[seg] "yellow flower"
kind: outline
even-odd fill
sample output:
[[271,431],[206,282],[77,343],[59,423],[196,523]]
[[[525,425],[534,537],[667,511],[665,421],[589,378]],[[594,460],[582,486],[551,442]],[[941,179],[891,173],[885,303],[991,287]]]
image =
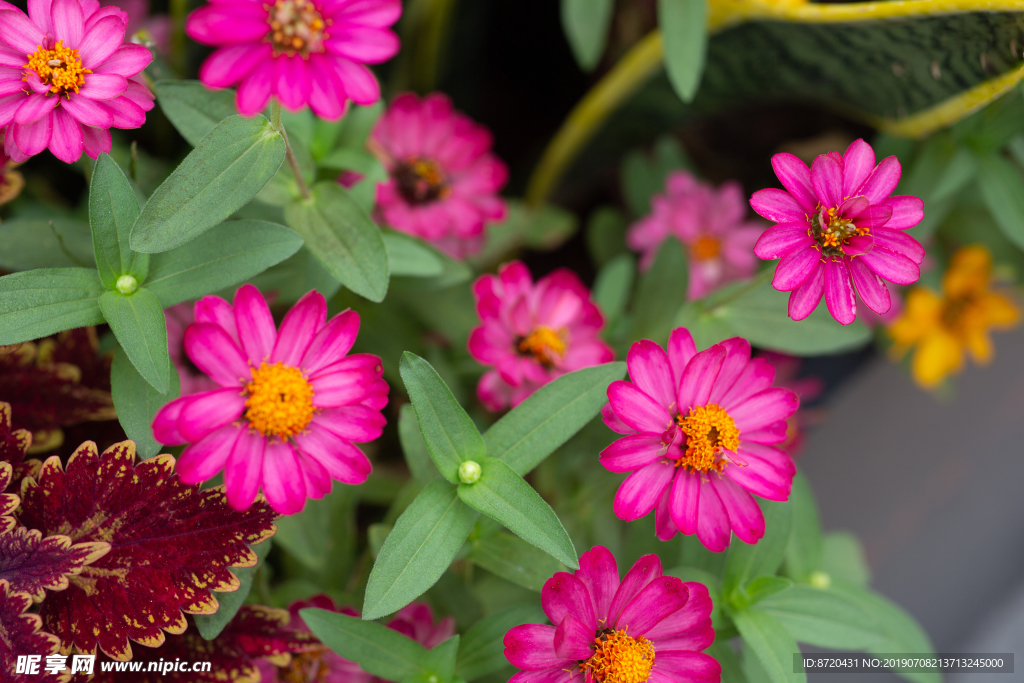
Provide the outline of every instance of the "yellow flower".
[[989,329],[1010,329],[1020,322],[1020,309],[1009,297],[991,291],[991,257],[985,246],[973,245],[961,249],[955,253],[943,278],[941,295],[922,287],[913,288],[907,296],[905,313],[887,330],[895,342],[896,353],[904,353],[912,347],[916,347],[912,360],[912,374],[918,383],[927,388],[935,387],[949,374],[962,369],[964,352],[968,351],[978,364],[988,363],[994,355]]

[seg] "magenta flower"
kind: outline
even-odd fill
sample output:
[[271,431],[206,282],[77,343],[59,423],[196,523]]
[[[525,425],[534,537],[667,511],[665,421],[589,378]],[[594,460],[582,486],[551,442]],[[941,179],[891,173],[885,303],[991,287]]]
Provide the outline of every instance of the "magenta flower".
[[478,397],[489,410],[496,411],[519,404],[540,387],[568,372],[611,361],[614,357],[613,350],[598,337],[605,321],[599,309],[591,300],[589,291],[572,271],[560,269],[542,278],[535,285],[526,266],[519,261],[502,266],[498,275],[483,275],[473,285],[477,311],[482,323],[471,331],[468,341],[468,351],[479,363],[495,367],[483,375],[477,386]]
[[28,5],[28,16],[7,2],[0,6],[0,127],[8,126],[5,138],[5,154],[18,162],[48,149],[61,160],[70,163],[79,159],[83,151],[93,159],[111,149],[110,128],[139,128],[145,121],[145,113],[153,108],[154,97],[136,77],[152,61],[152,54],[143,46],[124,42],[127,15],[115,7],[100,8],[97,0],[32,0]]
[[673,235],[683,244],[688,254],[689,269],[688,300],[700,299],[714,289],[730,281],[748,277],[754,273],[757,262],[753,254],[753,246],[765,228],[762,224],[745,220],[747,210],[741,186],[734,181],[725,183],[717,190],[708,184],[702,183],[684,170],[670,173],[666,182],[666,194],[654,196],[652,200],[653,212],[631,225],[626,238],[628,247],[643,254],[640,264],[642,270],[648,269],[665,239]]
[[902,231],[918,224],[924,216],[922,199],[911,196],[890,196],[901,176],[901,165],[895,156],[884,159],[876,166],[873,148],[861,139],[851,143],[844,155],[837,152],[817,156],[810,169],[792,154],[776,154],[772,159],[773,169],[786,190],[764,189],[754,193],[749,203],[757,213],[777,223],[762,234],[753,251],[763,260],[780,259],[772,284],[778,291],[790,291],[789,316],[797,321],[806,318],[816,308],[824,292],[829,313],[842,324],[851,324],[857,317],[857,292],[869,308],[880,314],[890,310],[890,294],[882,278],[897,284],[912,284],[918,280],[925,249],[913,238]]
[[250,507],[261,485],[270,505],[283,515],[301,512],[307,498],[320,499],[331,490],[331,480],[360,485],[372,470],[368,458],[353,442],[369,442],[379,437],[386,421],[380,412],[387,402],[388,389],[379,357],[367,354],[347,355],[359,331],[359,315],[347,310],[326,322],[326,301],[317,291],[308,292],[288,313],[277,330],[265,299],[253,285],[244,285],[236,293],[233,306],[217,296],[207,296],[195,303],[195,321],[185,332],[185,351],[192,363],[222,388],[178,398],[164,406],[152,421],[155,439],[164,445],[187,444],[175,467],[184,482],[194,485],[207,480],[223,469],[228,502],[239,511]]
[[746,543],[754,544],[764,535],[764,517],[752,494],[774,501],[787,501],[796,468],[788,455],[774,445],[786,441],[787,419],[797,411],[799,400],[793,391],[773,386],[776,371],[767,360],[751,357],[751,347],[745,339],[731,338],[698,353],[688,329],[676,328],[670,336],[667,351],[648,339],[633,344],[626,359],[631,381],[614,381],[608,388],[609,403],[601,410],[606,426],[625,436],[603,450],[599,460],[611,472],[631,472],[615,494],[614,511],[619,518],[631,522],[655,510],[657,535],[664,541],[679,533],[696,535],[707,548],[718,553],[729,545],[731,530]]
[[713,657],[700,651],[711,645],[715,637],[710,617],[712,602],[705,585],[662,575],[662,563],[656,554],[641,557],[621,581],[614,556],[603,546],[596,546],[580,557],[580,569],[573,573],[558,572],[544,584],[541,597],[543,608],[552,625],[524,624],[509,630],[504,639],[506,659],[521,670],[508,683],[672,683],[678,681],[717,683],[721,677],[721,667]]
[[164,310],[166,323],[169,353],[173,365],[178,375],[180,384],[180,396],[212,390],[218,388],[218,384],[197,368],[187,356],[184,342],[186,329],[195,321],[194,304],[190,302],[184,302],[168,308]]
[[452,257],[460,259],[479,250],[483,244],[485,222],[502,220],[506,212],[505,204],[497,194],[508,180],[507,167],[491,153],[492,137],[488,130],[452,108],[450,100],[442,93],[433,93],[420,100],[414,94],[406,93],[398,96],[378,122],[372,134],[372,145],[391,177],[377,187],[377,210],[381,220],[395,229],[427,240]]
[[385,62],[399,50],[399,39],[389,28],[401,16],[401,0],[278,0],[268,3],[258,0],[214,0],[189,15],[186,24],[186,33],[199,43],[218,47],[200,68],[200,80],[209,88],[225,88],[237,85],[236,104],[241,115],[252,116],[263,110],[273,94],[286,109],[297,110],[308,105],[317,116],[334,120],[344,115],[347,99],[365,106],[380,99],[380,88],[375,76],[365,65]]

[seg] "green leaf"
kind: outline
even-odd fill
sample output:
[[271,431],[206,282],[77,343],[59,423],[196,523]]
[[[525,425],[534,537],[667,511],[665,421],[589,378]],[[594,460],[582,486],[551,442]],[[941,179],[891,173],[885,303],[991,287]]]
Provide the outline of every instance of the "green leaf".
[[93,249],[89,226],[81,221],[71,218],[56,217],[51,219],[19,216],[4,220],[0,229],[0,268],[10,271],[20,271],[38,268],[92,267],[94,263]]
[[802,683],[806,681],[806,673],[794,673],[794,654],[799,652],[795,641],[775,618],[757,609],[745,609],[732,612],[733,621],[745,644],[755,656],[772,683]]
[[406,462],[414,478],[420,485],[425,486],[435,479],[439,474],[432,460],[419,428],[415,410],[411,404],[401,405],[399,416],[398,427],[399,438]]
[[478,461],[486,456],[484,441],[471,419],[457,401],[442,379],[428,362],[407,350],[401,358],[400,373],[413,405],[422,436],[433,460],[441,474],[453,484],[459,481],[459,466],[466,461]]
[[940,201],[957,193],[976,177],[977,171],[976,157],[972,151],[965,147],[960,147],[955,153],[946,166],[938,182],[931,191],[931,201]]
[[593,292],[593,298],[606,318],[606,325],[610,327],[623,313],[631,292],[636,269],[636,259],[630,254],[621,254],[606,263],[600,270],[595,281]]
[[870,579],[870,570],[868,566],[859,540],[855,535],[845,532],[831,532],[824,537],[820,569],[831,577],[851,582],[865,587]]
[[26,271],[0,277],[0,345],[9,345],[35,339],[73,328],[101,324],[104,320],[97,301],[104,291],[96,270],[83,268],[58,268]]
[[111,370],[111,392],[118,419],[127,436],[134,441],[140,458],[145,459],[158,454],[163,447],[154,439],[151,424],[158,410],[178,396],[180,391],[179,378],[176,371],[171,371],[169,388],[166,393],[160,393],[139,374],[122,349],[118,348],[115,352]]
[[481,476],[475,484],[459,484],[458,495],[465,503],[499,522],[522,539],[534,545],[564,564],[578,569],[578,558],[573,544],[557,516],[551,508],[530,485],[506,463],[493,457],[480,460]]
[[736,590],[757,577],[774,575],[782,561],[787,546],[790,530],[792,505],[788,503],[758,500],[765,519],[765,534],[755,545],[749,545],[734,537],[729,549],[723,575],[723,587],[722,594],[728,598]]
[[309,250],[336,279],[354,292],[374,302],[382,302],[388,289],[389,268],[386,248],[380,231],[365,210],[359,207],[346,190],[333,181],[324,181],[314,186],[312,200],[299,200],[287,206],[285,212],[286,222],[303,237]]
[[586,240],[589,253],[596,265],[603,266],[617,256],[630,253],[625,242],[627,227],[626,217],[617,209],[605,206],[594,211],[588,219],[586,231]]
[[785,564],[786,574],[797,581],[806,581],[808,576],[821,566],[823,538],[817,506],[810,485],[802,474],[798,473],[793,481],[790,499],[792,506],[792,527],[786,551]]
[[432,249],[419,240],[407,235],[392,231],[383,232],[383,239],[387,252],[391,276],[432,277],[443,274],[444,269],[441,259],[436,255]]
[[456,634],[445,641],[435,646],[428,651],[421,662],[424,672],[405,679],[405,683],[449,683],[453,679],[460,642],[460,636]]
[[285,157],[285,143],[281,136],[263,116],[251,118],[231,116],[220,123],[204,137],[168,178],[157,189],[147,203],[131,231],[131,248],[145,253],[158,253],[168,251],[188,242],[221,222],[250,201],[278,171]]
[[152,256],[146,288],[155,294],[165,308],[242,282],[295,254],[303,245],[302,239],[297,233],[279,224],[254,220],[227,221],[179,248]]
[[231,570],[239,580],[240,584],[236,592],[218,593],[216,597],[219,604],[218,612],[208,615],[194,615],[194,619],[200,635],[206,640],[214,640],[234,617],[250,593],[256,572],[262,565],[272,546],[272,541],[268,540],[251,547],[257,557],[256,563],[251,567],[236,567]]
[[688,283],[688,270],[687,259],[682,246],[674,237],[668,237],[661,245],[649,270],[641,275],[633,299],[633,319],[629,339],[649,339],[664,346],[673,327],[674,317],[686,299]]
[[511,534],[498,532],[472,542],[468,558],[475,564],[506,580],[534,591],[540,592],[545,582],[558,572],[566,569],[564,565],[532,545]]
[[614,0],[561,0],[561,21],[576,60],[584,71],[590,71],[595,68],[604,52],[614,8]]
[[787,591],[794,586],[793,582],[789,579],[775,576],[762,576],[755,579],[742,588],[744,594],[746,606],[756,604],[768,597]]
[[224,119],[237,114],[235,103],[235,94],[233,90],[209,90],[198,81],[162,80],[154,84],[158,102],[165,114],[178,131],[192,146],[196,146],[205,135]]
[[529,623],[543,623],[547,618],[539,605],[516,605],[491,614],[473,624],[462,637],[455,669],[455,673],[465,681],[471,681],[509,666],[505,657],[503,640],[506,633],[514,627]]
[[747,683],[737,654],[727,641],[718,638],[704,651],[715,658],[721,666],[722,671],[721,676],[721,683]]
[[882,639],[875,619],[852,600],[838,592],[801,585],[796,585],[787,590],[764,598],[757,603],[757,609],[774,617],[795,640],[824,648],[859,650],[878,644]]
[[313,633],[331,650],[344,658],[357,663],[367,672],[390,681],[402,681],[407,678],[424,672],[422,662],[428,651],[420,644],[396,631],[379,624],[339,613],[315,608],[300,609],[300,615]]
[[541,388],[489,428],[483,437],[488,456],[504,460],[518,475],[525,475],[590,421],[607,401],[607,387],[614,381],[624,378],[626,368],[624,362],[613,362],[568,373]]
[[130,275],[142,284],[148,272],[150,255],[135,253],[129,246],[129,238],[132,227],[140,212],[135,192],[127,178],[118,166],[108,154],[102,154],[96,162],[91,179],[89,195],[89,212],[95,259],[102,283],[109,290],[114,290],[119,276]]
[[437,479],[426,487],[400,517],[382,547],[369,577],[362,613],[364,619],[376,619],[396,611],[416,598],[433,585],[448,567],[465,541],[479,514],[458,497],[455,486],[441,479]]
[[128,358],[139,373],[158,393],[165,394],[169,392],[171,366],[163,308],[155,295],[145,288],[140,288],[130,295],[123,295],[116,291],[104,293],[99,299],[99,305],[104,317]]
[[1015,165],[997,153],[993,153],[978,158],[978,181],[982,196],[989,210],[1005,236],[1018,247],[1024,249],[1024,180]]
[[707,0],[658,0],[658,19],[664,46],[664,58],[667,74],[676,92],[684,102],[689,102],[694,98],[703,74],[707,50]]

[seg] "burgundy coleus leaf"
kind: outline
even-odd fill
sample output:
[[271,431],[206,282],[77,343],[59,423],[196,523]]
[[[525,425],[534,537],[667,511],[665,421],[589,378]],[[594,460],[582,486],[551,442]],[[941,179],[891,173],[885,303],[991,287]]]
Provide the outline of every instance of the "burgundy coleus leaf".
[[43,601],[45,590],[62,591],[69,586],[69,576],[79,575],[84,567],[104,556],[110,549],[109,544],[102,542],[92,542],[73,544],[68,536],[56,535],[43,538],[40,531],[19,527],[0,535],[0,579],[7,579],[11,584],[12,590],[28,593],[36,602]]
[[257,556],[248,546],[260,543],[274,534],[276,515],[261,497],[246,512],[232,510],[221,487],[203,490],[182,483],[174,470],[174,457],[164,454],[136,464],[135,444],[128,440],[108,448],[101,456],[92,442],[83,443],[71,456],[65,469],[57,456],[45,460],[37,479],[27,478],[22,485],[22,506],[18,521],[47,535],[65,535],[75,542],[103,542],[110,545],[110,552],[72,577],[68,589],[48,595],[40,610],[46,629],[59,636],[65,649],[73,645],[83,652],[95,652],[97,647],[113,659],[126,660],[132,658],[131,640],[152,648],[164,643],[166,633],[180,634],[187,628],[184,613],[211,614],[219,607],[212,592],[236,591],[240,583],[228,568],[254,566]]
[[[139,648],[132,663],[143,662],[143,669],[148,669],[148,662],[173,662],[179,659],[183,662],[211,662],[210,672],[145,672],[133,674],[132,683],[165,683],[176,681],[183,683],[199,683],[227,681],[253,683],[261,679],[255,661],[266,658],[281,666],[287,665],[292,654],[314,651],[322,647],[316,637],[307,631],[297,631],[290,627],[290,615],[286,610],[253,605],[244,605],[216,639],[209,641],[203,639],[194,626],[179,634],[168,635],[163,646],[158,649]],[[101,664],[106,657],[100,655],[96,668],[97,674],[91,683],[120,683],[123,675],[116,672],[103,672]]]
[[16,494],[4,492],[11,486],[13,474],[13,469],[10,463],[4,462],[0,462],[0,534],[5,534],[16,526],[16,521],[12,515],[16,511],[20,504],[20,498]]
[[27,613],[33,602],[31,597],[26,593],[13,591],[6,580],[0,579],[0,670],[5,676],[2,680],[9,683],[54,683],[68,680],[69,674],[57,676],[44,674],[15,674],[18,655],[41,655],[44,663],[46,655],[57,653],[60,647],[60,639],[55,635],[40,631],[41,621],[39,615]]
[[24,477],[35,473],[38,466],[38,461],[25,461],[25,457],[32,442],[32,433],[25,429],[12,429],[12,405],[0,400],[0,462],[5,462],[11,464],[13,471],[13,489],[17,490],[20,486],[20,482]]

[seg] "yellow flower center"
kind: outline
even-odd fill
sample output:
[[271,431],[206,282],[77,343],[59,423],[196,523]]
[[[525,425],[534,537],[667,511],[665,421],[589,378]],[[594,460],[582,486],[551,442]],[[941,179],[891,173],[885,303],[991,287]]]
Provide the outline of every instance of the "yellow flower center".
[[691,253],[694,259],[699,260],[706,260],[714,258],[719,255],[721,249],[719,241],[712,237],[704,235],[700,237],[691,247]]
[[445,173],[439,164],[432,159],[417,157],[411,157],[397,163],[392,172],[398,191],[406,201],[412,204],[423,204],[447,197],[450,193],[450,188]]
[[50,86],[50,92],[54,94],[65,94],[73,90],[76,94],[85,81],[85,74],[92,73],[90,69],[83,69],[78,50],[64,47],[62,41],[58,41],[53,49],[46,49],[40,44],[34,53],[27,55],[28,61],[24,68],[34,71],[43,83]]
[[692,407],[687,415],[680,414],[677,418],[677,423],[687,437],[686,450],[683,456],[677,461],[676,465],[690,468],[695,471],[706,472],[713,469],[720,472],[726,467],[727,461],[718,457],[723,450],[734,451],[738,450],[740,432],[731,416],[718,405],[712,404]]
[[857,227],[852,219],[844,218],[837,215],[839,207],[834,207],[827,209],[819,209],[819,213],[806,216],[810,227],[809,233],[818,243],[824,256],[840,256],[845,254],[844,247],[850,238],[870,234],[870,229],[865,227]]
[[627,635],[625,630],[606,630],[598,634],[593,646],[594,654],[581,665],[584,670],[589,669],[598,683],[643,683],[648,680],[655,662],[655,651],[653,645],[642,636],[634,638]]
[[293,655],[288,665],[280,669],[278,678],[285,683],[311,683],[321,681],[325,681],[330,673],[330,669],[322,659],[325,649],[322,648],[308,652],[304,652]]
[[323,52],[327,24],[311,0],[277,0],[273,5],[265,4],[264,8],[268,11],[268,22],[270,29],[268,37],[276,53],[297,54],[306,57],[311,53]]
[[539,326],[519,342],[518,348],[521,353],[532,355],[537,362],[549,367],[554,365],[558,358],[564,354],[566,347],[565,341],[556,331],[544,326]]
[[301,433],[313,418],[314,413],[313,398],[314,392],[312,386],[299,369],[279,362],[270,366],[265,362],[252,370],[252,379],[246,386],[247,397],[245,418],[252,427],[266,436],[275,435],[283,440]]

